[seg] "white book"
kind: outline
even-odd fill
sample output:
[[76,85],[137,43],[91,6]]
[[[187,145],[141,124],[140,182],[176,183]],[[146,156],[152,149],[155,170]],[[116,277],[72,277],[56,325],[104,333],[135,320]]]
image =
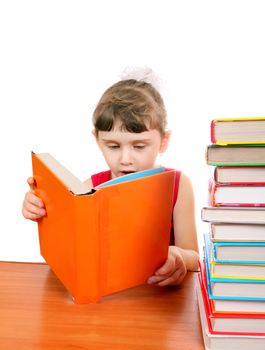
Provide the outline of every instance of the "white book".
[[[199,284],[197,287],[197,293],[198,299],[202,301],[204,307],[207,320],[209,326],[209,330],[215,332],[222,332],[253,333],[264,333],[263,335],[265,336],[265,314],[261,314],[253,313],[255,314],[245,313],[216,313],[208,299],[204,285],[199,282]],[[200,278],[200,274],[198,274],[198,281]]]
[[226,277],[222,278],[216,277],[206,277],[211,280],[208,283],[208,288],[209,298],[214,300],[218,299],[247,300],[252,300],[261,301],[265,302],[265,279],[247,279],[235,277],[234,279]]
[[262,242],[260,241],[265,241],[265,225],[260,224],[241,224],[219,223],[210,223],[210,237],[213,242],[218,241],[230,242],[231,241],[244,242],[257,241]]
[[258,283],[257,281],[253,282],[231,282],[233,281],[225,282],[210,282],[211,288],[211,293],[213,298],[219,297],[226,298],[224,297],[235,298],[257,298],[264,299],[265,295],[265,283]]
[[234,278],[251,279],[265,279],[265,264],[254,264],[238,263],[216,262],[213,257],[213,244],[208,244],[204,247],[205,261],[209,266],[210,274],[210,278],[229,278],[236,279]]
[[227,184],[232,183],[265,183],[265,166],[261,166],[257,167],[253,166],[240,167],[240,166],[231,167],[227,166],[229,167],[215,167],[214,172],[214,178],[216,182]]
[[265,224],[265,207],[219,207],[210,206],[202,208],[201,214],[202,220],[206,222],[217,223],[228,223],[251,224]]
[[249,279],[265,279],[265,264],[260,265],[262,264],[257,265],[253,264],[245,265],[247,264],[235,264],[219,263],[212,261],[211,262],[211,276],[213,277],[224,278],[240,278],[238,277]]
[[226,185],[214,183],[216,184],[213,186],[212,195],[212,205],[227,205],[225,206],[243,205],[247,206],[256,205],[265,206],[265,185]]
[[230,144],[263,144],[265,141],[265,117],[253,117],[251,118],[228,118],[214,119],[211,124],[211,142],[223,145]]
[[231,262],[240,263],[260,263],[265,264],[265,242],[213,242],[213,259],[218,262],[224,262],[233,263]]

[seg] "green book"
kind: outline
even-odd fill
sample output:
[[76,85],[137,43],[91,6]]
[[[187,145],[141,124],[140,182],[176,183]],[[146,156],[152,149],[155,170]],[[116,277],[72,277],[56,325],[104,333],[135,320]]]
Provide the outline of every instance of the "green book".
[[265,143],[260,145],[226,145],[228,146],[211,145],[207,146],[206,151],[206,162],[208,165],[219,166],[265,166]]

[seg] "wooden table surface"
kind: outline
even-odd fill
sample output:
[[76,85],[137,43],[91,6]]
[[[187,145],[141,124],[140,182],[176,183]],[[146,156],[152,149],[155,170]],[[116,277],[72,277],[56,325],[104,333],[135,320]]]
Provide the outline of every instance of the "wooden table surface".
[[162,350],[182,350],[204,350],[195,291],[195,283],[196,273],[189,273],[180,287],[162,288],[145,285],[104,297],[97,304],[77,305],[73,302],[69,294],[46,264],[0,262],[0,349],[7,350],[17,350],[46,349],[53,350],[68,349],[92,349],[139,350],[143,349]]

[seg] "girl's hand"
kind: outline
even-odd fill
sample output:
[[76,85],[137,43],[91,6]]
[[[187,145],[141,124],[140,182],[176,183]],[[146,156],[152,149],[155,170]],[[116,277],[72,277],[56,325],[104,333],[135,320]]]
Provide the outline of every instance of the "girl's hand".
[[24,199],[22,207],[22,213],[25,218],[34,221],[36,221],[46,215],[45,207],[43,201],[38,197],[34,194],[34,178],[30,177],[27,181],[30,187],[30,191],[27,192]]
[[187,272],[187,268],[186,267],[185,262],[181,253],[181,249],[175,246],[169,246],[168,257],[164,265],[157,270],[153,276],[148,279],[147,283],[159,286],[176,285],[181,283],[185,276]]

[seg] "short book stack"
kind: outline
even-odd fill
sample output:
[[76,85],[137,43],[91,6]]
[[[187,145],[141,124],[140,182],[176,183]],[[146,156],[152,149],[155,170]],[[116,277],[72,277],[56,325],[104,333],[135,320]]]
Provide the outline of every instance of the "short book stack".
[[217,119],[211,122],[211,140],[212,144],[207,147],[206,154],[207,164],[213,167],[212,177],[209,188],[209,206],[202,208],[202,220],[209,223],[209,233],[204,235],[204,256],[201,262],[201,268],[198,276],[197,293],[203,334],[206,349],[241,349],[265,349],[265,116],[255,118]]

